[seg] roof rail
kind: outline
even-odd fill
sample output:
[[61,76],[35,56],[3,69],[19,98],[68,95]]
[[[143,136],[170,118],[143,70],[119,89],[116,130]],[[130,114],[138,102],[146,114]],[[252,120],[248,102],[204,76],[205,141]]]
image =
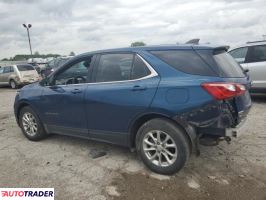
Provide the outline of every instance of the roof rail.
[[260,40],[258,41],[248,41],[247,44],[254,43],[262,42],[266,42],[266,40]]

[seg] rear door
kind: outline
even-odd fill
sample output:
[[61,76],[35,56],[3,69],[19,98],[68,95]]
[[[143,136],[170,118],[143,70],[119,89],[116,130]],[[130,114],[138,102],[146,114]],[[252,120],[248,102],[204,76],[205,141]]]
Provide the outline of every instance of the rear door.
[[252,87],[255,88],[266,88],[266,45],[258,45],[256,46],[250,46],[248,50],[247,60],[249,72],[248,72],[252,80]]
[[130,122],[137,116],[146,110],[150,104],[156,91],[159,80],[159,76],[143,58],[136,54],[124,52],[122,53],[111,53],[98,55],[97,66],[93,72],[93,83],[88,84],[88,86],[85,97],[88,125],[91,138],[116,143],[127,146],[128,144],[128,131]]

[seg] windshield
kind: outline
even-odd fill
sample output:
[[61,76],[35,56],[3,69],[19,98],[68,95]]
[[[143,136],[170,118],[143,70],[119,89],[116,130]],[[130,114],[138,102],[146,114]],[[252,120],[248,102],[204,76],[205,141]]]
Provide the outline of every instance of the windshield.
[[59,59],[56,65],[57,66],[53,66],[56,68],[61,66],[66,63],[69,59],[70,58],[66,58],[62,59],[63,58]]
[[34,66],[28,65],[17,65],[18,70],[21,71],[23,71],[36,70],[32,67]]

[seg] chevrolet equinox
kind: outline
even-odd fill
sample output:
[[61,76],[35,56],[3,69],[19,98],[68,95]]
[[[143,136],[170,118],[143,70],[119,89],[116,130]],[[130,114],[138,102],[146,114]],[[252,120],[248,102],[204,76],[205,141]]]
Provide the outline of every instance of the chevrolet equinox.
[[147,167],[155,172],[163,174],[172,174],[178,172],[185,164],[191,153],[198,150],[198,141],[202,138],[227,139],[237,135],[234,130],[243,122],[251,106],[251,101],[249,93],[250,81],[243,70],[227,52],[228,46],[174,45],[176,46],[152,46],[114,49],[97,51],[83,54],[73,57],[43,80],[23,87],[17,94],[14,106],[15,114],[18,124],[27,138],[34,141],[40,140],[53,133],[73,136],[121,145],[136,150]]

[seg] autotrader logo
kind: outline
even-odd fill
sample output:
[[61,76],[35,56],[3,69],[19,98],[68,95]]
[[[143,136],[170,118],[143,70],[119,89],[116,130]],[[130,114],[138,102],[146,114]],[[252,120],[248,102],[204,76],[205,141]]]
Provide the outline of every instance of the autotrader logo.
[[54,188],[0,188],[0,200],[36,200],[34,199],[43,200],[54,200]]

